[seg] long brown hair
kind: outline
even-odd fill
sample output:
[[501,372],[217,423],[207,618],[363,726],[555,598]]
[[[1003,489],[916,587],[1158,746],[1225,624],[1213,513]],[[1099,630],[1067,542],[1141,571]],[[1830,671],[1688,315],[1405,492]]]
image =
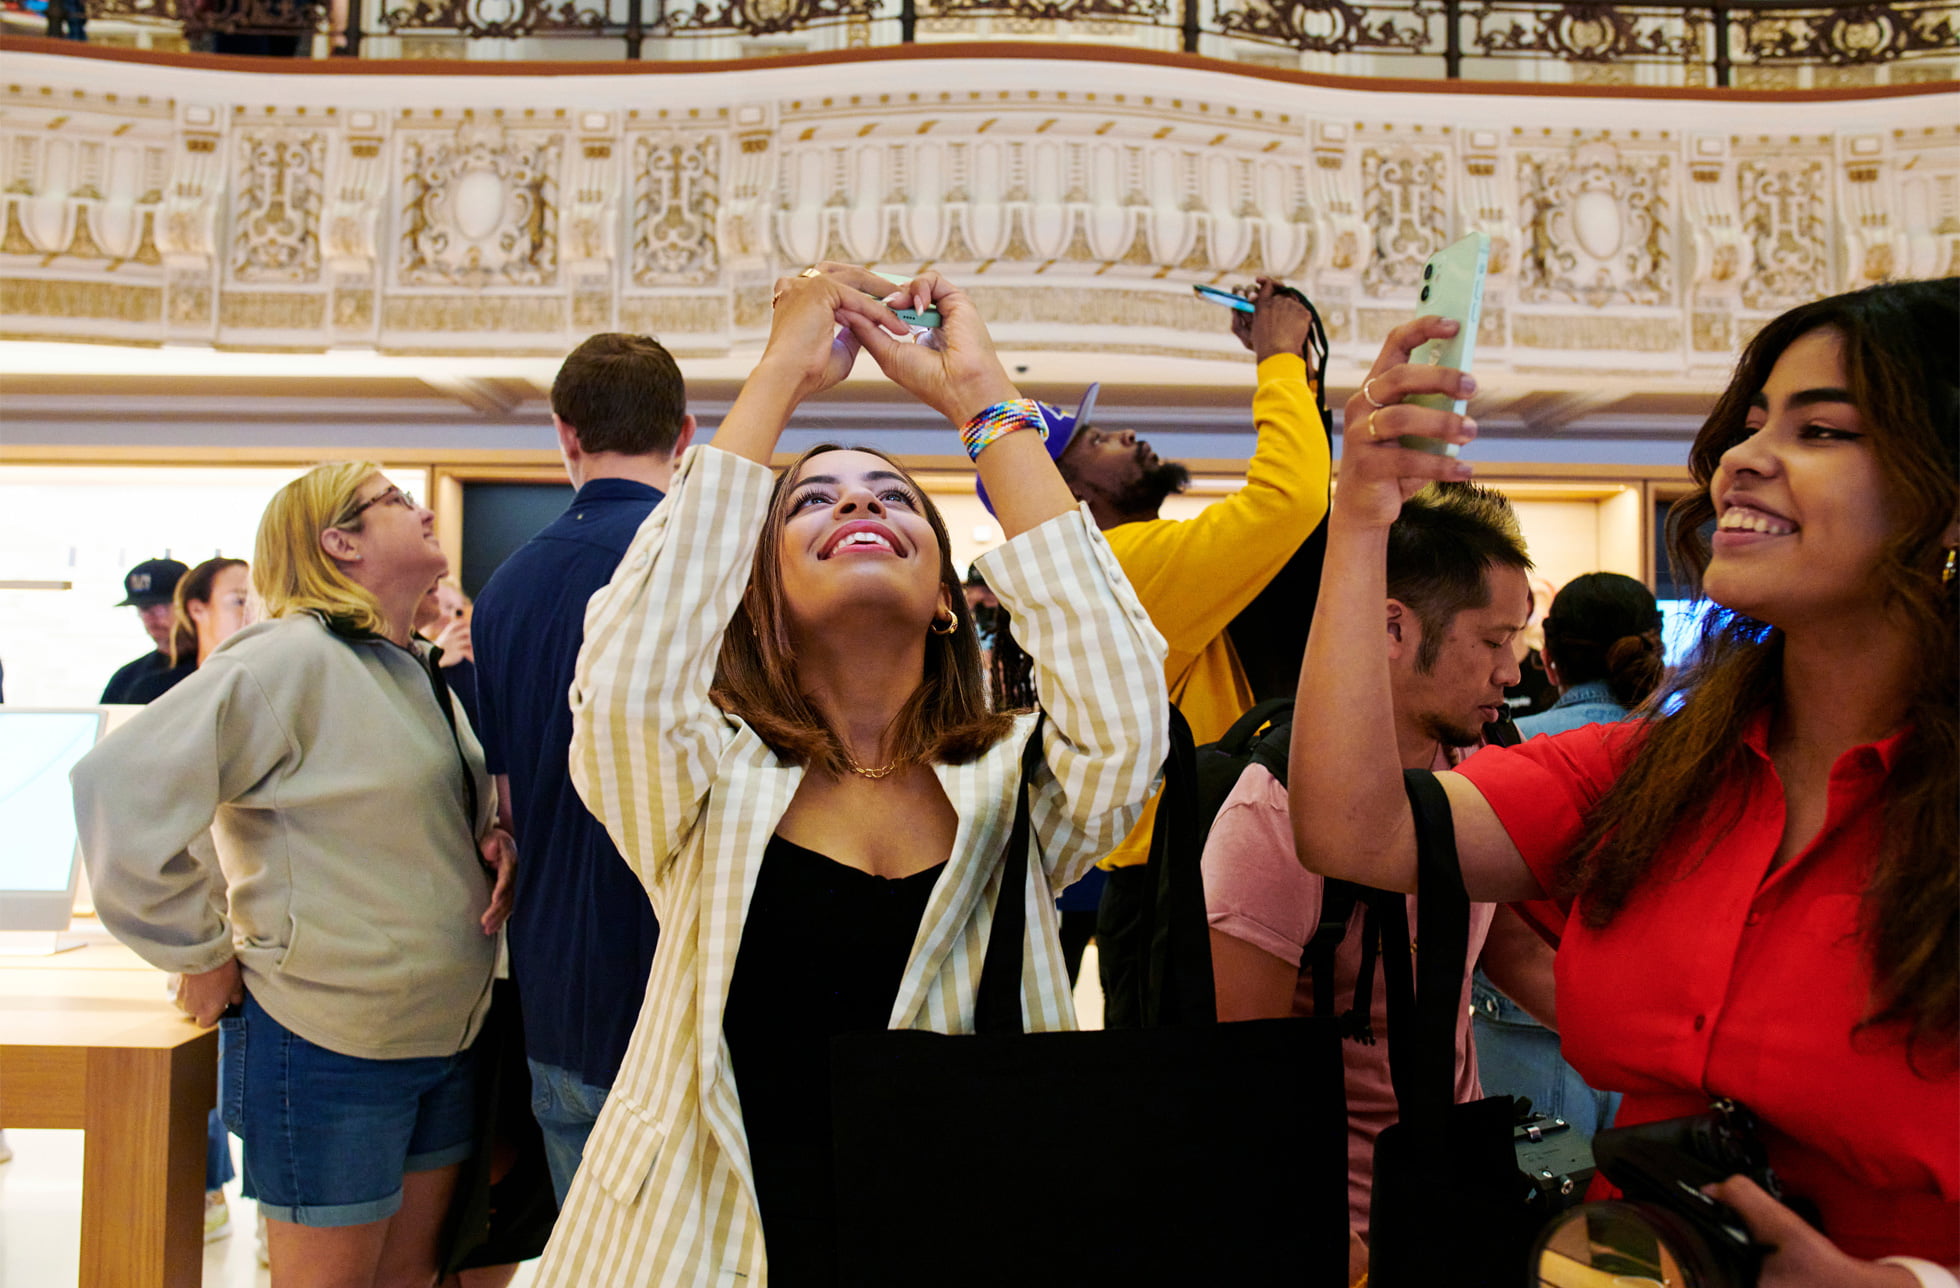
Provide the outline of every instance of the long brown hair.
[[[1697,489],[1671,508],[1667,534],[1673,566],[1698,595],[1711,552],[1704,525],[1716,516],[1709,489],[1724,451],[1745,437],[1748,407],[1786,347],[1820,327],[1840,333],[1850,395],[1864,420],[1898,533],[1886,548],[1880,570],[1889,611],[1911,631],[1918,660],[1905,737],[1886,782],[1883,841],[1862,898],[1862,939],[1874,978],[1865,1026],[1896,1025],[1912,1049],[1929,1044],[1950,1056],[1960,1027],[1960,790],[1955,586],[1941,582],[1945,535],[1960,505],[1960,391],[1953,358],[1960,349],[1960,278],[1933,282],[1884,285],[1807,304],[1772,321],[1751,342],[1692,448],[1689,467]],[[1783,636],[1779,629],[1709,603],[1691,662],[1648,702],[1649,729],[1632,761],[1587,819],[1587,832],[1561,884],[1561,893],[1584,896],[1583,917],[1594,928],[1608,924],[1637,892],[1678,828],[1701,815],[1745,752],[1735,733],[1741,721],[1780,703]],[[1706,833],[1718,839],[1726,829],[1722,819],[1709,819]]]
[[941,579],[958,622],[952,634],[928,634],[922,682],[894,719],[890,744],[895,763],[965,763],[978,757],[1012,730],[1012,716],[990,711],[974,626],[952,558],[949,534],[938,510],[902,465],[874,449],[825,443],[808,449],[777,477],[746,593],[724,636],[710,697],[718,706],[749,724],[778,754],[792,763],[841,775],[849,771],[850,761],[840,737],[802,690],[791,646],[782,586],[780,536],[788,520],[791,494],[804,465],[816,455],[854,449],[878,456],[906,479],[938,541]]

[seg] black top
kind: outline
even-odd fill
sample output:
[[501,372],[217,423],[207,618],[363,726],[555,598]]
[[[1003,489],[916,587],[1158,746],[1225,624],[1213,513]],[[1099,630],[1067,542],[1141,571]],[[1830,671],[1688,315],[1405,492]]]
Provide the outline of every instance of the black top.
[[160,651],[152,651],[118,669],[108,683],[99,701],[103,704],[131,704],[140,700],[131,695],[133,688],[148,676],[168,671],[170,667],[169,655]]
[[197,669],[197,663],[194,658],[163,670],[150,672],[125,687],[122,701],[131,704],[148,704],[163,695]]
[[900,879],[881,878],[776,837],[769,842],[750,903],[731,983],[724,1021],[760,1205],[773,1288],[836,1284],[829,1048],[834,1035],[885,1029],[923,914],[944,863]]

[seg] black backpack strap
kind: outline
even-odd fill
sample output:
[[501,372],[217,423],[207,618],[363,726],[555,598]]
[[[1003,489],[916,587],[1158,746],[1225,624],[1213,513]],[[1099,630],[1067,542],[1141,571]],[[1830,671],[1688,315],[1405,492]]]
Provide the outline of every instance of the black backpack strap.
[[1263,728],[1291,710],[1294,700],[1290,697],[1280,697],[1259,702],[1242,714],[1214,744],[1220,751],[1236,757],[1245,754],[1253,745]]
[[477,837],[480,802],[475,776],[460,741],[452,694],[440,670],[441,648],[431,645],[427,654],[419,659],[430,680],[436,701],[452,735],[452,740],[462,775],[467,830],[473,839]]
[[1453,818],[1448,800],[1434,774],[1425,770],[1404,770],[1405,785],[1414,817],[1418,856],[1418,922],[1413,965],[1407,947],[1407,917],[1399,899],[1383,899],[1376,904],[1383,921],[1383,965],[1389,993],[1391,1075],[1404,1121],[1438,1121],[1454,1101],[1455,1038],[1468,946],[1469,903],[1456,852]]
[[1188,723],[1173,703],[1169,708],[1170,748],[1164,771],[1164,785],[1158,801],[1148,861],[1155,890],[1152,927],[1148,942],[1143,1010],[1144,1026],[1205,1025],[1216,1023],[1216,1001],[1201,864],[1202,845],[1198,814],[1196,748]]
[[1044,763],[1041,736],[1045,715],[1039,713],[1023,749],[1015,817],[1000,861],[1002,876],[975,1002],[975,1033],[1022,1033],[1022,969],[1026,931],[1025,890],[1035,859],[1036,846],[1031,832],[1029,799],[1032,779]]
[[1342,1034],[1362,1045],[1372,1046],[1376,1040],[1372,1025],[1375,974],[1380,954],[1382,929],[1374,903],[1372,899],[1365,901],[1362,928],[1362,948],[1349,1010],[1342,1017]]
[[1289,786],[1290,748],[1292,733],[1292,713],[1287,711],[1275,719],[1270,728],[1257,739],[1250,750],[1250,763],[1259,765],[1268,770],[1283,788]]
[[1302,968],[1311,972],[1316,1019],[1335,1015],[1334,981],[1336,970],[1335,957],[1345,939],[1349,921],[1356,903],[1355,888],[1349,883],[1326,877],[1322,885],[1322,900],[1318,923],[1303,949],[1301,961]]

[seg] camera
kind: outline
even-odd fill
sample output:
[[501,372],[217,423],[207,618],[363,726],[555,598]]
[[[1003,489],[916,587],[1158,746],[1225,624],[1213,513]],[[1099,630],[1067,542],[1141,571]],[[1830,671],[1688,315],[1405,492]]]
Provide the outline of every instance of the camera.
[[1731,1208],[1701,1193],[1701,1187],[1740,1173],[1815,1224],[1814,1212],[1787,1196],[1767,1161],[1754,1115],[1737,1101],[1719,1098],[1704,1114],[1602,1131],[1592,1140],[1596,1167],[1623,1192],[1623,1200],[1582,1204],[1558,1215],[1537,1240],[1533,1260],[1539,1282],[1553,1287],[1597,1283],[1603,1273],[1613,1282],[1671,1288],[1753,1288],[1768,1249],[1752,1240],[1744,1222]]
[[1517,1166],[1533,1186],[1532,1206],[1542,1220],[1581,1201],[1596,1169],[1588,1140],[1561,1118],[1534,1112],[1529,1098],[1516,1097],[1517,1119],[1512,1132]]

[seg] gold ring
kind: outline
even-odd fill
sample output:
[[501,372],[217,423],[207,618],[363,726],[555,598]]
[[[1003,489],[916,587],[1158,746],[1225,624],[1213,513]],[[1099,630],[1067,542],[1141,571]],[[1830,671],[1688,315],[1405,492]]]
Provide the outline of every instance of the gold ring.
[[798,275],[802,278],[813,278],[822,276],[822,272],[818,267],[811,266]]
[[1360,392],[1366,401],[1376,410],[1383,409],[1390,405],[1382,403],[1375,399],[1370,390],[1373,380],[1380,376],[1371,376],[1363,385]]
[[1380,442],[1373,421],[1375,412],[1372,409],[1364,421],[1364,428],[1366,429],[1371,442]]

